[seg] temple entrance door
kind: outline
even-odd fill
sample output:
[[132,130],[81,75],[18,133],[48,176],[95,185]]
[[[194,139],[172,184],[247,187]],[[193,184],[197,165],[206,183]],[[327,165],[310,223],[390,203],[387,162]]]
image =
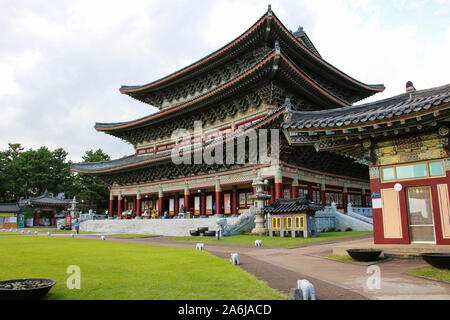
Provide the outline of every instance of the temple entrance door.
[[435,243],[435,231],[433,219],[433,212],[431,196],[431,187],[412,187],[406,188],[407,206],[409,223],[410,237],[411,242],[431,243]]

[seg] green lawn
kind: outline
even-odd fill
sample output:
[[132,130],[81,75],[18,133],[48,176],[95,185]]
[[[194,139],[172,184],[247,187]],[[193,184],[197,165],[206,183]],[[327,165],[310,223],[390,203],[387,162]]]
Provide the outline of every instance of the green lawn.
[[[161,299],[174,300],[183,299],[213,300],[217,299],[232,300],[248,299],[252,300],[285,299],[285,297],[238,267],[230,264],[228,259],[220,259],[205,251],[190,249],[153,246],[112,241],[91,240],[75,238],[21,235],[0,237],[0,280],[40,277],[55,279],[57,283],[45,298],[50,299],[77,299],[86,300],[91,299],[102,300],[125,299]],[[69,276],[66,272],[70,265],[79,265],[81,272],[81,289],[69,290],[66,285]]]
[[183,241],[188,241],[210,243],[239,244],[254,245],[254,240],[262,240],[262,245],[281,246],[295,246],[307,243],[316,242],[363,235],[372,234],[370,231],[351,231],[347,232],[330,232],[318,233],[317,237],[311,238],[299,238],[283,237],[285,238],[277,237],[263,236],[248,234],[224,237],[217,241],[214,237],[171,237],[166,240]]
[[444,270],[436,268],[429,266],[431,267],[427,267],[420,269],[412,270],[408,272],[415,275],[417,275],[434,279],[450,282],[450,270]]

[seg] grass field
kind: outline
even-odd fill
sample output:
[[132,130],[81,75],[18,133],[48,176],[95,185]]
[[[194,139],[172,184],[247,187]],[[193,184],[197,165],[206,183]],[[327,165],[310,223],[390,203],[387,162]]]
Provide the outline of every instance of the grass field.
[[429,278],[450,282],[450,270],[443,270],[436,268],[430,266],[425,268],[413,270],[409,271],[409,273]]
[[262,245],[281,246],[295,246],[307,243],[324,241],[349,237],[371,234],[373,232],[365,231],[351,231],[347,232],[329,232],[319,233],[315,238],[299,238],[283,237],[285,238],[277,237],[263,236],[248,234],[224,237],[217,241],[214,237],[174,237],[168,238],[168,240],[181,241],[187,241],[211,243],[238,244],[254,245],[254,240],[262,240]]
[[[104,241],[75,238],[22,235],[0,236],[0,280],[40,277],[55,279],[57,283],[45,298],[50,299],[108,300],[119,299],[142,299],[173,300],[184,299],[213,300],[217,299],[230,300],[246,299],[251,300],[285,299],[285,297],[238,267],[230,264],[227,259],[221,259],[206,252],[190,249],[152,246],[111,241]],[[72,265],[79,266],[81,273],[81,289],[68,290],[66,283],[71,274],[67,272],[67,268]]]

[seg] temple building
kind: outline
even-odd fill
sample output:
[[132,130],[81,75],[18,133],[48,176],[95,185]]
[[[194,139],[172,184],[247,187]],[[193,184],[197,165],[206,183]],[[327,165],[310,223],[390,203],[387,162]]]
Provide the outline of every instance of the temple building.
[[[73,171],[98,177],[110,187],[110,217],[119,216],[124,210],[133,210],[139,218],[146,211],[157,209],[159,215],[177,216],[180,210],[190,211],[194,217],[209,216],[214,214],[235,215],[247,211],[252,204],[252,184],[257,172],[267,181],[266,192],[271,196],[267,204],[275,203],[278,199],[303,198],[326,207],[333,203],[344,212],[349,203],[356,207],[373,207],[375,243],[409,243],[413,241],[425,241],[450,244],[450,236],[447,171],[450,167],[447,151],[448,145],[447,119],[450,86],[416,91],[409,82],[408,92],[378,102],[356,105],[354,104],[385,89],[381,84],[366,84],[351,77],[325,61],[301,27],[295,32],[288,30],[269,7],[268,11],[252,26],[236,39],[202,59],[163,78],[144,85],[120,87],[120,92],[159,109],[156,113],[131,121],[115,123],[96,123],[95,129],[119,138],[133,145],[136,153],[127,157],[105,162],[72,164]],[[267,133],[267,154],[276,155],[276,161],[255,161],[250,139],[253,131]],[[228,157],[231,149],[233,162],[195,161],[198,154],[209,153],[214,157],[223,151]],[[172,155],[188,144],[182,155],[188,155],[191,162],[175,163]],[[182,137],[173,135],[178,131],[183,132]],[[238,150],[243,143],[245,148],[243,153]]]

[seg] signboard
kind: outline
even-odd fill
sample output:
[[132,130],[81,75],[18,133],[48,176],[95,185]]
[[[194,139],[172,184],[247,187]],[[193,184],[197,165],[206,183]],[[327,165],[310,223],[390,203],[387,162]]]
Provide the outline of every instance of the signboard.
[[372,201],[372,208],[375,209],[381,209],[382,207],[382,199],[380,198],[373,198]]
[[71,226],[72,222],[72,216],[69,214],[65,216],[65,225]]
[[24,228],[25,222],[25,220],[24,215],[19,215],[18,226],[18,228]]

